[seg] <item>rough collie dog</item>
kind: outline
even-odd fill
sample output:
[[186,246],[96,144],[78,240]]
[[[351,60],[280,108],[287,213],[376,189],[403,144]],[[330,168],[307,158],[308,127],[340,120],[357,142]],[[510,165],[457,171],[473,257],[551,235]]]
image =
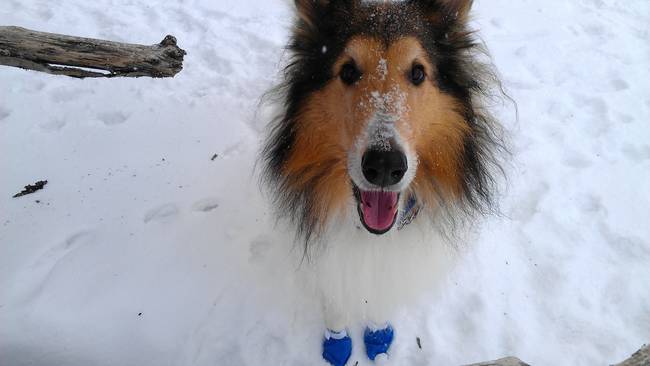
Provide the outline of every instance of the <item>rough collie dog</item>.
[[282,100],[282,112],[273,120],[263,149],[264,183],[272,191],[278,214],[289,219],[304,247],[304,273],[311,275],[323,301],[326,334],[323,344],[323,358],[333,365],[345,365],[353,347],[347,328],[362,321],[367,327],[363,337],[366,353],[371,360],[387,359],[394,332],[389,320],[397,309],[416,300],[417,295],[444,277],[452,258],[449,248],[457,247],[465,236],[454,234],[480,214],[492,211],[498,152],[501,146],[500,129],[485,109],[485,101],[497,84],[480,46],[466,24],[472,0],[408,0],[399,2],[346,0],[295,0],[297,19],[288,48],[292,57],[285,71],[283,84],[277,91]]

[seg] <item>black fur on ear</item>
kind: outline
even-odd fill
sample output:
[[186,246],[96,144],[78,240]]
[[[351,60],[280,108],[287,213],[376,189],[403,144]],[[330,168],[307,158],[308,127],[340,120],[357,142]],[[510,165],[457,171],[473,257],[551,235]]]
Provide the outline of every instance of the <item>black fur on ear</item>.
[[295,4],[298,17],[299,25],[300,25],[308,29],[314,29],[317,19],[325,13],[328,6],[330,2],[329,0],[295,0]]
[[312,28],[317,22],[320,19],[334,8],[347,7],[355,4],[360,0],[294,0],[298,17],[300,21],[304,22],[305,25]]
[[466,21],[470,10],[473,4],[473,0],[440,0],[441,4],[442,2],[443,11],[449,15],[453,18],[458,21]]
[[411,0],[411,2],[419,6],[427,19],[438,26],[464,25],[467,21],[470,10],[474,0]]
[[331,31],[329,24],[335,23],[341,18],[345,18],[353,13],[352,10],[360,0],[294,0],[296,8],[297,16],[293,31],[293,44],[289,47],[296,51],[302,51],[301,49],[309,48],[313,45],[322,42],[322,38],[329,36]]

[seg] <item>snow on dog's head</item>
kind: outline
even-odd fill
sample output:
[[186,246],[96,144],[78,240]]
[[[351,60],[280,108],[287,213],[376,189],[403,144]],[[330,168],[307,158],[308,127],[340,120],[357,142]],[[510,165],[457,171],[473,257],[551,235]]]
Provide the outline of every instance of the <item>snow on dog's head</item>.
[[[467,17],[472,0],[412,0],[400,2],[367,2],[351,0],[296,0],[298,17],[289,46],[292,58],[285,71],[285,82],[279,89],[284,102],[283,112],[273,123],[263,151],[266,182],[272,187],[280,214],[290,217],[306,240],[321,233],[334,218],[345,216],[353,206],[360,222],[371,234],[383,234],[394,229],[399,213],[409,198],[415,197],[421,209],[435,216],[440,211],[469,214],[490,208],[493,186],[492,169],[495,165],[494,151],[499,148],[498,127],[481,106],[481,101],[495,80],[487,67],[480,62],[480,49],[467,28]],[[440,210],[456,206],[463,210]]]

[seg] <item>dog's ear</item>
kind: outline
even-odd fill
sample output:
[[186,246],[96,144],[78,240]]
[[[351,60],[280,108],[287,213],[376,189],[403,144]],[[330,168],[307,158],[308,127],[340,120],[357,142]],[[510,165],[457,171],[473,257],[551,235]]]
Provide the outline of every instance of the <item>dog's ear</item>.
[[464,24],[468,21],[468,17],[473,1],[474,0],[411,0],[415,3],[420,6],[426,17],[433,22],[437,24],[448,24],[452,23],[457,24]]
[[325,15],[328,10],[334,7],[342,7],[340,6],[349,7],[357,3],[360,0],[294,0],[298,16],[298,17],[308,25],[313,25],[316,20]]
[[319,17],[323,15],[328,6],[330,2],[329,0],[295,0],[295,4],[297,13],[299,20],[303,22],[308,28],[312,28]]
[[439,0],[442,4],[444,12],[451,16],[457,21],[466,22],[474,0]]
[[298,17],[294,27],[294,35],[296,43],[304,46],[314,42],[318,43],[317,39],[320,33],[319,29],[322,27],[323,23],[334,18],[340,19],[343,14],[354,14],[353,8],[358,4],[360,0],[294,0]]

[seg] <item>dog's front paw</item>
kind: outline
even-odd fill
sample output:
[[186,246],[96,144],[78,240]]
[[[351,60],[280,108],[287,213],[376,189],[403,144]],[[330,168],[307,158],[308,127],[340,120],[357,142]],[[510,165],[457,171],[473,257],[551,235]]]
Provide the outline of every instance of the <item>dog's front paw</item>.
[[323,343],[323,350],[322,357],[333,366],[344,366],[350,358],[352,350],[352,342],[346,331],[335,332],[327,330],[325,336]]
[[367,327],[364,333],[364,341],[366,348],[366,352],[369,359],[375,361],[384,361],[387,357],[388,350],[393,341],[394,335],[393,329],[389,324],[385,328],[373,331],[368,328]]

